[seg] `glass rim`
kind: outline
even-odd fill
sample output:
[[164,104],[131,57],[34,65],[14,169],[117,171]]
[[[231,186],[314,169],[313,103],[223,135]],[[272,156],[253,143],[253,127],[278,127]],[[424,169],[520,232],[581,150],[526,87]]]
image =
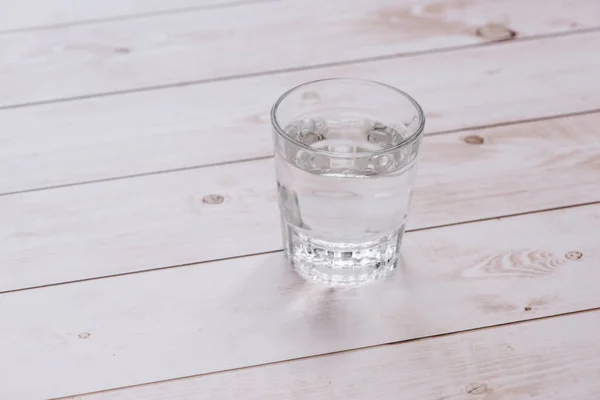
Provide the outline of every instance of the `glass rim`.
[[[364,156],[389,153],[411,144],[421,136],[423,132],[425,123],[425,116],[422,108],[414,98],[404,91],[393,86],[380,82],[368,79],[356,78],[326,78],[305,82],[295,86],[285,92],[279,97],[271,108],[270,117],[271,123],[276,133],[284,139],[289,141],[304,149],[316,153],[330,156],[355,158]],[[276,114],[280,105],[289,95],[306,86],[317,83],[326,82],[331,82],[334,81],[344,81],[356,83],[366,83],[392,90],[409,100],[416,110],[419,119],[419,123],[415,130],[399,143],[391,147],[367,152],[347,153],[329,151],[312,147],[287,135],[285,131],[280,125],[278,120]]]

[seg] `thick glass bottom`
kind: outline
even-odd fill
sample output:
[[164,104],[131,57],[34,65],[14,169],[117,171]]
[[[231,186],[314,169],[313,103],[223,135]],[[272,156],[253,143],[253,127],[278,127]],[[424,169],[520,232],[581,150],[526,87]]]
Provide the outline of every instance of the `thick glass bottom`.
[[332,285],[356,285],[366,283],[386,277],[396,266],[398,262],[401,238],[404,230],[404,226],[391,235],[384,236],[368,242],[356,243],[333,242],[314,238],[307,234],[299,231],[293,227],[284,223],[284,232],[286,256],[297,273],[305,279]]

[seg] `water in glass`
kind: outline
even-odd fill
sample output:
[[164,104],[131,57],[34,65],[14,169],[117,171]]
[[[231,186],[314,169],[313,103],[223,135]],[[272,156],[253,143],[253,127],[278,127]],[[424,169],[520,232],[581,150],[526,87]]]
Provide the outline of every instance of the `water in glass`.
[[[395,151],[387,151],[406,141],[410,133],[404,124],[390,124],[350,114],[338,113],[293,120],[283,129],[292,141],[279,141],[275,154],[279,205],[281,212],[285,251],[294,268],[306,278],[337,284],[353,284],[372,280],[385,275],[394,268],[398,260],[398,248],[404,230],[416,165],[416,157],[419,141]],[[310,147],[297,146],[294,141]]]

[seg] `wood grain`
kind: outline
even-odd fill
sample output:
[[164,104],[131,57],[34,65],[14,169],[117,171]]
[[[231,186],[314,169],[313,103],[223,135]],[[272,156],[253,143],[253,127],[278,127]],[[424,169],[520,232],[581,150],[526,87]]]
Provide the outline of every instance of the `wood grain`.
[[71,397],[67,400],[160,400],[168,399],[187,400],[210,399],[219,400],[281,400],[285,399],[342,400],[375,398],[385,400],[409,399],[480,400],[597,400],[600,396],[600,346],[597,339],[600,335],[600,313],[596,311],[582,314],[571,315],[478,331],[367,349],[197,377],[83,396]]
[[[275,196],[274,160],[269,159],[151,176],[49,190],[0,197],[0,290],[4,291],[55,283],[277,250],[281,248],[279,216]],[[434,136],[424,139],[421,162],[408,227],[414,229],[461,222],[600,200],[600,188],[597,183],[600,169],[600,147],[596,129],[600,122],[600,113],[589,115],[528,123],[468,132]],[[476,134],[485,142],[479,146],[466,143],[464,138]],[[222,196],[222,202],[205,202],[205,196]],[[502,262],[502,256],[494,262]]]
[[[408,233],[405,239],[402,265],[389,280],[356,289],[332,290],[304,282],[285,266],[281,253],[250,257],[192,266],[42,288],[1,295],[0,302],[2,325],[0,332],[0,377],[0,399],[51,398],[230,369],[375,345],[598,307],[600,300],[597,283],[600,279],[600,250],[596,236],[590,235],[600,224],[600,205],[588,206]],[[560,265],[550,273],[530,274],[529,257],[502,257],[504,269],[511,271],[522,270],[519,274],[507,274],[495,268],[479,268],[489,257],[526,249],[532,255],[540,252],[551,253],[548,264]],[[569,251],[581,251],[581,259],[563,261]]]
[[79,101],[0,111],[0,171],[8,171],[0,181],[0,193],[4,193],[100,179],[266,156],[272,153],[271,133],[268,114],[271,104],[286,89],[306,81],[333,76],[374,78],[403,88],[415,96],[427,112],[427,132],[465,128],[600,108],[600,58],[592,57],[600,40],[600,32],[574,36],[500,45],[441,54],[435,54],[247,79]]
[[146,17],[154,14],[178,12],[189,12],[197,9],[251,4],[261,0],[115,0],[89,1],[83,4],[77,0],[50,0],[46,1],[32,0],[0,0],[0,34],[19,30],[59,28],[64,25],[94,23],[112,19]]
[[477,34],[477,29],[492,23],[499,24],[517,32],[520,37],[568,32],[588,27],[597,27],[600,4],[594,0],[565,0],[549,5],[543,0],[494,0],[478,1],[412,0],[399,5],[396,0],[327,1],[311,0],[288,0],[193,12],[40,31],[32,31],[0,37],[0,106],[5,106],[134,89],[298,67],[486,42],[497,38]]

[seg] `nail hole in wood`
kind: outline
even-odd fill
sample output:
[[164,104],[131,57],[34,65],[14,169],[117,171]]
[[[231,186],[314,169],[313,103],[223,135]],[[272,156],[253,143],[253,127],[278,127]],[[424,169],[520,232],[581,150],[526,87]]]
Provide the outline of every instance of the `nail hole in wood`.
[[464,140],[467,144],[475,145],[479,145],[484,143],[484,139],[480,136],[476,135],[472,135],[465,137]]
[[533,308],[529,306],[525,306],[527,307],[524,307],[524,311],[531,311],[532,309]]
[[202,201],[206,204],[220,204],[224,202],[224,197],[220,195],[216,195],[212,194],[213,195],[208,195],[203,197]]
[[565,254],[566,258],[570,260],[578,260],[582,258],[583,256],[583,254],[581,252],[577,251],[571,251]]
[[486,40],[494,41],[498,41],[511,40],[517,37],[517,32],[501,24],[496,24],[492,23],[478,28],[475,33],[479,37]]

